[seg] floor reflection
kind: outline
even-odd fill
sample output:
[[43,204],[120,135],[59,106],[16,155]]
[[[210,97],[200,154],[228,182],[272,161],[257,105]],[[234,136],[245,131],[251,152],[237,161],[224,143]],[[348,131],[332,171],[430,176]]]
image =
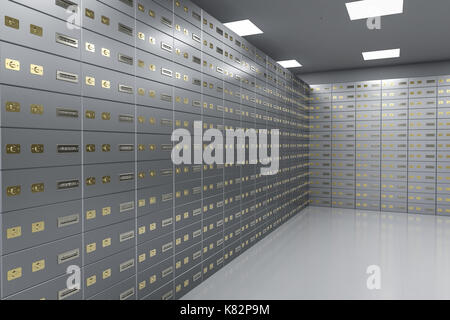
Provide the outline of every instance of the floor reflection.
[[[450,299],[450,217],[425,216],[329,208],[309,207],[261,241],[188,294],[183,299],[437,299]],[[381,269],[381,290],[369,290],[366,283],[369,276],[366,272],[369,265],[378,265]]]

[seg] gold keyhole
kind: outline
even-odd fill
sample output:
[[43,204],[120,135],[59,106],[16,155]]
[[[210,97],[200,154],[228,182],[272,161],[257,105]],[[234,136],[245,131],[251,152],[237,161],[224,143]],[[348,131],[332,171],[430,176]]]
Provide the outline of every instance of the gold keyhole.
[[44,151],[44,145],[40,144],[35,144],[31,145],[31,152],[34,153],[43,153]]
[[86,179],[86,185],[95,185],[96,181],[95,177],[90,177]]
[[90,144],[89,143],[86,147],[86,151],[89,152],[95,152],[96,149],[95,146],[96,145]]
[[8,154],[19,154],[21,152],[21,148],[20,144],[9,144],[6,146],[6,150]]

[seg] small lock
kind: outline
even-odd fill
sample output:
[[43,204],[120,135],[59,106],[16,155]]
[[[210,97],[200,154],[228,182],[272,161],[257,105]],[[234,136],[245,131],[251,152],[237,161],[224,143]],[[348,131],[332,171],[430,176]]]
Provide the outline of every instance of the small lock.
[[90,18],[93,19],[95,18],[95,14],[94,11],[91,10],[87,8],[85,10],[85,15]]
[[96,178],[94,177],[90,177],[86,179],[86,185],[91,186],[91,185],[95,185],[96,183]]
[[106,25],[110,25],[110,19],[108,17],[104,16],[102,16],[101,21],[102,23]]
[[85,114],[86,118],[91,119],[95,119],[96,115],[94,111],[89,111],[89,110],[85,112]]
[[96,148],[94,144],[90,144],[86,145],[86,151],[89,152],[95,152],[96,150]]
[[111,213],[111,207],[105,207],[103,208],[102,209],[102,215],[105,216],[110,215]]
[[104,80],[102,82],[102,88],[106,89],[110,89],[111,88],[111,84],[110,81]]
[[41,115],[44,113],[44,107],[43,105],[31,104],[30,107],[30,111],[32,114]]
[[86,79],[86,84],[90,86],[95,86],[95,79],[96,78],[87,76]]
[[7,229],[7,239],[12,239],[20,237],[22,234],[22,228],[21,226],[17,226],[12,228]]
[[111,269],[106,269],[108,270],[103,271],[102,276],[103,279],[106,279],[110,277],[112,273]]
[[8,271],[7,276],[7,280],[10,281],[17,279],[22,277],[22,269],[23,268],[19,267],[18,268]]
[[5,16],[5,25],[12,28],[17,29],[19,29],[20,25],[20,24],[19,20],[8,16]]
[[10,144],[6,145],[6,150],[7,154],[20,154],[21,150],[21,148],[20,144]]
[[39,193],[44,192],[45,188],[44,187],[44,183],[36,183],[38,184],[33,184],[31,187],[32,194],[33,193]]
[[30,33],[35,35],[38,36],[42,36],[43,34],[43,28],[36,25],[30,24]]
[[7,195],[10,196],[16,196],[20,194],[21,192],[21,186],[9,186],[11,187],[7,187]]
[[86,46],[86,51],[88,51],[94,53],[95,51],[95,45],[91,43],[88,43],[87,41]]
[[105,48],[102,48],[102,55],[106,57],[110,57],[110,50]]
[[44,68],[42,66],[31,64],[30,67],[30,73],[36,75],[40,75],[42,76],[44,72]]
[[102,145],[102,151],[105,152],[109,152],[111,151],[111,147],[110,144],[106,144]]
[[40,154],[44,153],[44,145],[42,144],[32,144],[31,147],[31,152],[35,154]]
[[109,176],[106,176],[102,177],[102,183],[105,184],[110,183],[111,181],[111,177]]
[[5,62],[5,67],[10,70],[19,71],[20,71],[20,62],[16,60],[10,59],[6,59]]
[[39,222],[37,222],[32,224],[32,233],[36,233],[41,232],[45,230],[45,222],[43,221]]
[[20,112],[21,108],[20,103],[16,102],[11,102],[9,101],[5,103],[5,108],[7,112]]

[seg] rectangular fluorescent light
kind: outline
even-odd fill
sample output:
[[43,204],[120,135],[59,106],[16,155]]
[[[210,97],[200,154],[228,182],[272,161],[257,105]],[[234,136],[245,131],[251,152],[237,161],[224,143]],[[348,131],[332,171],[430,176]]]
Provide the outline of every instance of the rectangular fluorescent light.
[[254,35],[257,34],[261,34],[263,33],[257,26],[253,24],[250,20],[246,19],[247,20],[242,20],[223,24],[238,35],[243,37],[244,36]]
[[283,61],[278,61],[277,63],[281,65],[282,67],[287,68],[291,68],[302,67],[302,65],[296,60],[287,60]]
[[388,50],[383,50],[367,52],[362,52],[362,53],[364,60],[374,60],[381,59],[396,58],[400,57],[400,49],[390,49]]
[[399,14],[403,13],[403,0],[365,0],[359,1],[345,3],[351,20],[365,19],[375,17],[379,17],[388,15]]

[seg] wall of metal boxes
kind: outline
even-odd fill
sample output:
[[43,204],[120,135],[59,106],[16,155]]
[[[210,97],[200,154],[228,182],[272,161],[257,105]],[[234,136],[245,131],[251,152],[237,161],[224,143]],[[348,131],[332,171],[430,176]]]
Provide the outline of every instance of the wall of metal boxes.
[[386,80],[311,86],[312,93],[310,109],[311,131],[311,200],[313,205],[425,214],[450,215],[450,76],[430,77]]
[[[295,78],[262,52],[228,30],[204,11],[187,1],[116,0],[112,1],[81,0],[2,1],[0,35],[1,73],[1,138],[2,148],[1,171],[1,298],[7,299],[172,299],[181,297],[308,204],[308,86]],[[273,176],[260,176],[260,165],[205,166],[201,165],[173,166],[170,157],[172,146],[170,136],[174,128],[192,129],[194,120],[203,120],[204,128],[235,128],[280,129],[280,173]],[[67,268],[72,265],[81,267],[82,281],[80,289],[67,289]]]

